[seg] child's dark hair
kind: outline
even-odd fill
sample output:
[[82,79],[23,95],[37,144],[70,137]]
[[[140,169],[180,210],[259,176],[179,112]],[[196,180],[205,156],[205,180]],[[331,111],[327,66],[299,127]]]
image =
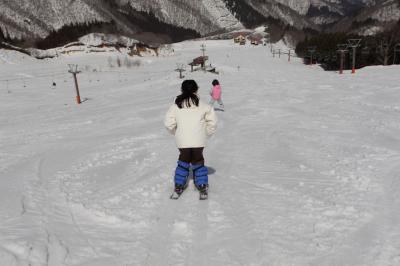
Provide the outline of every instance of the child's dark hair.
[[191,103],[192,103],[196,106],[200,105],[199,104],[199,98],[196,94],[199,88],[197,84],[194,80],[186,80],[182,82],[181,90],[182,94],[176,97],[175,103],[181,110],[183,107],[185,103],[186,107],[191,107]]
[[220,85],[219,81],[215,79],[215,80],[212,81],[212,84],[213,86]]

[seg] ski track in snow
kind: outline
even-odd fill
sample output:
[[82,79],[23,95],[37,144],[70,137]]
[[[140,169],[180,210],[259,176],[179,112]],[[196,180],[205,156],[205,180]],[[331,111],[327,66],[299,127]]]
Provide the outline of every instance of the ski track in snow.
[[[76,55],[52,60],[36,61],[1,51],[0,80],[15,79],[6,86],[0,81],[0,259],[0,265],[44,266],[143,265],[278,265],[353,266],[400,265],[400,212],[398,208],[400,204],[399,102],[398,67],[373,67],[360,70],[356,75],[325,72],[315,66],[306,66],[295,60],[290,64],[283,59],[273,58],[265,47],[240,47],[226,41],[207,41],[207,49],[210,57],[221,73],[217,76],[200,72],[184,73],[199,82],[202,100],[207,101],[211,79],[218,78],[222,83],[226,112],[218,112],[219,127],[205,151],[206,164],[215,171],[210,177],[210,196],[208,201],[199,201],[193,182],[178,201],[168,200],[174,184],[172,177],[178,153],[173,139],[162,127],[163,116],[177,94],[181,82],[173,71],[177,62],[186,62],[200,54],[200,41],[175,44],[175,56],[141,59],[141,65],[132,69],[120,68],[108,69],[107,58],[117,54],[95,55]],[[82,97],[87,100],[80,106],[74,104],[74,91],[70,76],[60,74],[68,63],[77,63],[95,71],[84,71],[79,76]],[[51,82],[56,81],[57,87],[52,89]]]

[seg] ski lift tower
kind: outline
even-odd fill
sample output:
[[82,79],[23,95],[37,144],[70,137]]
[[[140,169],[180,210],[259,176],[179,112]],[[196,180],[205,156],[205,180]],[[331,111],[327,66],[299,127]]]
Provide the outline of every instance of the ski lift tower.
[[81,73],[82,72],[78,70],[78,65],[76,64],[68,64],[69,70],[68,72],[72,74],[74,78],[75,85],[76,91],[76,100],[78,104],[81,104],[81,101],[80,96],[78,83],[77,78],[77,74]]
[[183,73],[184,72],[186,71],[183,63],[178,63],[177,66],[178,67],[174,70],[180,73],[179,78],[182,79],[184,78]]
[[383,65],[388,65],[389,53],[390,46],[389,45],[387,41],[381,41],[380,48],[381,55],[383,56]]
[[352,65],[352,74],[355,74],[356,62],[356,50],[358,46],[359,48],[362,39],[349,39],[348,42],[348,47],[351,48],[352,48],[352,58],[353,56]]
[[314,59],[313,55],[315,54],[316,50],[316,46],[309,46],[308,48],[308,52],[310,53],[311,60],[310,58],[310,65],[313,65],[313,57]]
[[201,45],[202,56],[205,57],[206,47],[206,45],[204,44]]
[[397,60],[397,54],[399,54],[400,52],[400,43],[397,43],[394,47],[394,51],[393,64],[396,64]]
[[340,53],[340,69],[339,74],[343,74],[344,62],[345,57],[345,53],[349,52],[348,51],[348,47],[347,44],[339,44],[337,45],[338,49],[337,52]]
[[203,63],[202,68],[205,72],[205,66],[206,56],[205,54],[206,50],[206,46],[207,45],[203,44],[201,46],[202,56],[203,60],[204,58],[204,65]]

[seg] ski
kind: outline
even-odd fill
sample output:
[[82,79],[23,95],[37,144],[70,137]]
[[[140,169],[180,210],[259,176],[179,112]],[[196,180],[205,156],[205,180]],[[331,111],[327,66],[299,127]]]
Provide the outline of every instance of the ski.
[[180,197],[183,193],[183,191],[179,193],[175,191],[171,194],[170,199],[175,200],[179,199]]
[[[187,184],[184,188],[180,189],[175,189],[171,195],[170,198],[172,200],[178,200],[187,188],[188,187]],[[199,200],[207,200],[208,198],[208,186],[201,188],[197,188],[199,192]]]
[[186,189],[187,187],[187,183],[183,188],[179,190],[175,189],[172,194],[171,193],[170,199],[175,200],[179,199],[180,197]]

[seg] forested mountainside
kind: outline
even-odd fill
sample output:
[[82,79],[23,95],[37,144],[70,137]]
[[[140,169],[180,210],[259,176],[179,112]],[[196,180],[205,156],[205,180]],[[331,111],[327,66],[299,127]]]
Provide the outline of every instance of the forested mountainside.
[[38,42],[45,42],[46,46],[53,46],[53,41],[45,39],[62,31],[66,38],[74,39],[76,35],[81,35],[93,32],[115,33],[125,35],[147,43],[165,43],[205,36],[261,25],[269,26],[270,30],[279,32],[279,37],[287,31],[301,32],[308,31],[356,31],[361,34],[372,34],[379,31],[383,28],[396,23],[400,18],[400,0],[239,0],[68,0],[1,0],[0,5],[0,38],[25,46],[37,46]]

